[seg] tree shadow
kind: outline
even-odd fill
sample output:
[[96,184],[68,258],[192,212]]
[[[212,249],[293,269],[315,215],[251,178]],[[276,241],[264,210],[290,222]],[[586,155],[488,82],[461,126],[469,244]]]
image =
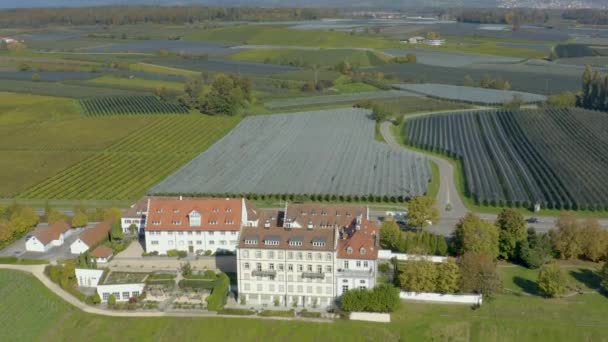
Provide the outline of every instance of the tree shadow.
[[601,284],[602,280],[598,274],[592,270],[588,269],[581,268],[577,270],[573,270],[569,272],[571,276],[579,282],[583,284],[590,289],[599,290],[602,288]]
[[536,296],[540,296],[541,294],[540,290],[537,283],[528,279],[519,276],[515,276],[513,279],[514,284],[520,287],[525,293]]

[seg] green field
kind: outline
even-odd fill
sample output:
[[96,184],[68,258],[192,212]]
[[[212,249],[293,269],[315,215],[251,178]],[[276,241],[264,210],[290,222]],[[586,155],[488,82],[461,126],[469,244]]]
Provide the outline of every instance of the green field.
[[196,76],[201,74],[194,71],[183,69],[164,66],[154,64],[139,62],[141,63],[134,63],[129,65],[129,69],[135,71],[139,71],[167,75],[190,76]]
[[446,305],[403,302],[401,308],[392,315],[392,322],[388,324],[344,321],[340,320],[332,323],[316,323],[297,321],[273,321],[253,319],[213,318],[135,318],[99,316],[84,313],[64,302],[53,294],[32,276],[15,271],[0,270],[0,313],[3,318],[0,322],[0,341],[44,340],[49,341],[74,340],[101,341],[114,340],[193,340],[205,336],[206,340],[220,339],[224,341],[321,341],[505,341],[604,341],[608,333],[605,317],[608,307],[608,299],[598,294],[588,294],[562,299],[546,299],[537,297],[504,295],[476,310],[464,305]]
[[282,27],[272,26],[266,26],[241,25],[237,26],[228,26],[206,30],[185,35],[186,40],[218,42],[231,44],[299,46],[324,47],[334,47],[338,48],[345,47],[386,48],[399,46],[399,42],[391,41],[380,38],[363,37],[354,35],[345,32],[310,30],[312,31],[290,29]]
[[233,59],[244,61],[259,62],[288,65],[305,66],[312,66],[316,65],[333,67],[341,62],[348,62],[353,65],[361,67],[367,67],[387,64],[387,58],[377,53],[369,51],[341,49],[327,49],[313,50],[291,49],[248,49],[229,56]]
[[163,87],[169,90],[178,92],[182,92],[184,88],[184,84],[180,82],[157,80],[151,80],[134,77],[132,78],[122,77],[109,75],[105,75],[89,81],[91,83],[104,85],[109,86],[117,86],[139,88],[149,89],[152,90]]
[[[21,193],[18,198],[50,199],[119,200],[136,199],[143,195],[149,188],[198,155],[233,128],[239,121],[240,117],[213,117],[197,114],[182,114],[180,115],[143,115],[145,123],[132,127],[132,133],[103,149],[96,151],[87,158]],[[125,124],[114,117],[114,125]]]

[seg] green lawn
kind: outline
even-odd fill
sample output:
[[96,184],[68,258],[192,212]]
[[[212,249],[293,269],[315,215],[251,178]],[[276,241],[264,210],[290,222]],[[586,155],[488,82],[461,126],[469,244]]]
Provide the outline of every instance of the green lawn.
[[170,67],[140,62],[138,63],[134,63],[129,65],[129,69],[134,71],[138,71],[168,75],[187,76],[197,76],[201,73],[193,71],[184,69]]
[[184,88],[184,83],[180,82],[157,80],[151,80],[134,77],[132,78],[121,77],[109,75],[105,75],[91,80],[89,82],[102,85],[115,86],[120,86],[138,88],[147,88],[151,90],[162,87],[173,91],[182,92]]
[[[483,37],[455,36],[445,36],[446,41],[445,45],[436,47],[425,45],[421,45],[418,47],[431,49],[453,51],[480,54],[524,58],[543,58],[548,56],[552,43],[548,42],[520,41]],[[546,50],[509,46],[500,45],[503,44],[520,44],[541,45],[546,46]]]
[[327,47],[344,48],[349,47],[382,48],[398,47],[399,43],[395,41],[391,41],[380,38],[363,37],[344,32],[334,31],[306,30],[298,30],[275,26],[249,25],[240,25],[236,26],[226,26],[212,29],[204,30],[186,35],[185,40],[206,41],[236,44],[261,45],[301,46],[320,47]]
[[580,295],[565,299],[546,299],[537,297],[504,295],[474,311],[467,305],[447,305],[404,302],[399,310],[392,315],[392,322],[388,324],[342,321],[331,323],[315,323],[296,321],[272,321],[253,319],[211,318],[132,318],[99,316],[81,312],[62,301],[31,276],[17,271],[0,270],[0,313],[3,318],[0,322],[0,341],[43,340],[47,341],[78,340],[96,341],[119,340],[154,340],[158,341],[193,340],[205,336],[205,340],[240,341],[348,341],[517,341],[604,341],[608,333],[605,316],[608,311],[608,299],[600,295]]
[[387,64],[387,59],[383,56],[375,52],[355,50],[341,49],[302,50],[300,49],[250,49],[231,55],[232,59],[247,61],[289,65],[308,66],[320,65],[321,66],[332,67],[341,62],[347,62],[360,67],[367,67]]

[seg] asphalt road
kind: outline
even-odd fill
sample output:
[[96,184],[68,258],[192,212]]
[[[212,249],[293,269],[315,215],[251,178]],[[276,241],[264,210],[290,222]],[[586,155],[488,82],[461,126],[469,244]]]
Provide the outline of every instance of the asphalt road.
[[[63,245],[50,248],[47,252],[29,252],[25,250],[25,242],[27,235],[32,235],[33,232],[30,233],[6,247],[0,250],[0,256],[12,256],[27,259],[51,260],[52,261],[75,257],[70,252],[70,246],[87,228],[70,229],[70,235],[66,237]],[[36,228],[46,228],[47,224],[41,224]]]
[[[383,122],[381,126],[381,133],[384,139],[389,146],[396,149],[405,149],[414,153],[425,156],[437,164],[439,169],[440,179],[440,184],[439,191],[437,195],[437,204],[440,211],[440,222],[427,228],[429,231],[447,236],[451,235],[454,228],[460,219],[469,211],[464,204],[457,189],[454,179],[454,168],[450,162],[445,159],[435,156],[408,149],[399,144],[391,132],[390,128],[392,124],[391,122]],[[538,222],[534,223],[529,223],[528,226],[534,228],[539,232],[546,232],[555,227],[556,217],[544,216],[537,216]],[[492,214],[477,214],[483,219],[495,222],[497,215]],[[372,211],[371,216],[381,219],[384,215],[384,212]],[[602,219],[598,221],[604,229],[608,229],[608,219]],[[414,115],[417,116],[428,115],[433,113],[423,113]],[[451,204],[451,210],[446,210],[448,204]],[[532,215],[525,217],[529,219]]]

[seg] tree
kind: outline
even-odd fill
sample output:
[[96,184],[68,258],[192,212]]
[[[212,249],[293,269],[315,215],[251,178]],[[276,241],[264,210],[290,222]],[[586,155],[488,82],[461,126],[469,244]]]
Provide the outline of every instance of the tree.
[[538,283],[539,288],[543,294],[549,297],[556,297],[561,295],[564,293],[566,285],[566,278],[564,273],[556,263],[552,263],[543,266],[539,272]]
[[212,115],[236,115],[250,101],[251,93],[251,84],[249,80],[239,78],[235,76],[228,76],[224,74],[217,74],[211,86],[211,90],[200,99],[200,111]]
[[582,253],[586,259],[596,262],[608,256],[608,233],[602,229],[599,223],[596,219],[587,219],[581,228],[581,243]]
[[96,293],[92,295],[92,303],[96,305],[100,304],[101,303],[101,299],[98,293]]
[[551,239],[549,235],[545,233],[536,233],[534,229],[530,228],[528,231],[527,241],[523,241],[518,244],[518,253],[520,261],[527,267],[533,269],[537,269],[551,260],[553,251]]
[[189,77],[186,81],[184,88],[184,95],[179,98],[179,101],[186,106],[190,108],[199,108],[199,99],[202,94],[203,90],[203,86],[200,78],[196,77]]
[[112,306],[116,305],[116,298],[114,294],[111,294],[108,298],[107,302],[108,306]]
[[33,75],[32,73],[31,80],[35,82],[36,82],[40,81],[41,77],[40,74],[36,73],[34,73]]
[[470,75],[465,75],[463,82],[463,85],[469,87],[473,87],[475,86],[475,82],[474,81],[471,77]]
[[187,262],[180,265],[180,270],[182,274],[182,276],[187,277],[191,275],[192,275],[192,268],[190,263],[188,262]]
[[71,225],[73,228],[82,227],[86,226],[88,223],[88,218],[87,214],[81,211],[77,211],[72,219]]
[[45,214],[47,222],[47,223],[52,224],[61,221],[65,221],[67,218],[65,214],[59,211],[54,209],[50,209],[50,211],[46,211]]
[[499,254],[502,259],[514,260],[517,256],[517,245],[526,239],[526,224],[522,215],[514,209],[508,208],[501,211],[498,216],[495,224],[499,231]]
[[133,224],[132,224],[128,227],[130,234],[134,235],[138,233],[138,229],[137,225]]
[[484,254],[494,259],[498,256],[499,250],[499,236],[498,229],[492,223],[482,220],[476,215],[472,213],[468,213],[458,223],[453,234],[453,246],[456,254],[461,255],[471,252],[473,253]]
[[579,257],[583,253],[579,222],[573,213],[568,212],[561,214],[556,223],[556,229],[552,230],[551,234],[555,250],[559,253],[560,257],[564,259],[574,259]]
[[572,92],[567,91],[559,94],[549,96],[547,102],[548,105],[552,107],[572,107],[576,106],[577,100],[577,95]]
[[408,291],[417,292],[434,292],[436,287],[437,269],[433,262],[425,260],[417,260],[415,261],[408,261],[400,264],[400,270],[399,281],[400,287]]
[[435,203],[435,199],[429,196],[419,196],[411,199],[408,205],[408,224],[413,227],[418,227],[422,228],[439,221],[439,211],[436,207]]
[[450,258],[445,262],[437,264],[437,276],[435,281],[436,285],[435,291],[442,293],[454,293],[458,291],[460,282],[460,270],[457,264],[454,259]]
[[502,283],[497,271],[495,262],[492,258],[484,254],[466,253],[459,258],[458,263],[460,270],[460,291],[466,293],[478,293],[489,299],[493,297],[502,290]]
[[587,64],[582,76],[582,91],[581,100],[579,104],[583,107],[588,108],[591,104],[591,99],[590,95],[591,89],[591,84],[593,75],[591,67]]
[[380,228],[380,244],[382,248],[390,249],[392,251],[398,251],[401,244],[402,238],[402,233],[400,228],[398,224],[394,221],[390,220],[385,220],[382,224]]
[[103,212],[103,220],[111,220],[115,221],[120,219],[122,215],[122,213],[120,209],[116,208],[111,208]]
[[110,234],[110,238],[112,242],[119,240],[123,240],[124,236],[120,220],[114,220],[112,223]]

